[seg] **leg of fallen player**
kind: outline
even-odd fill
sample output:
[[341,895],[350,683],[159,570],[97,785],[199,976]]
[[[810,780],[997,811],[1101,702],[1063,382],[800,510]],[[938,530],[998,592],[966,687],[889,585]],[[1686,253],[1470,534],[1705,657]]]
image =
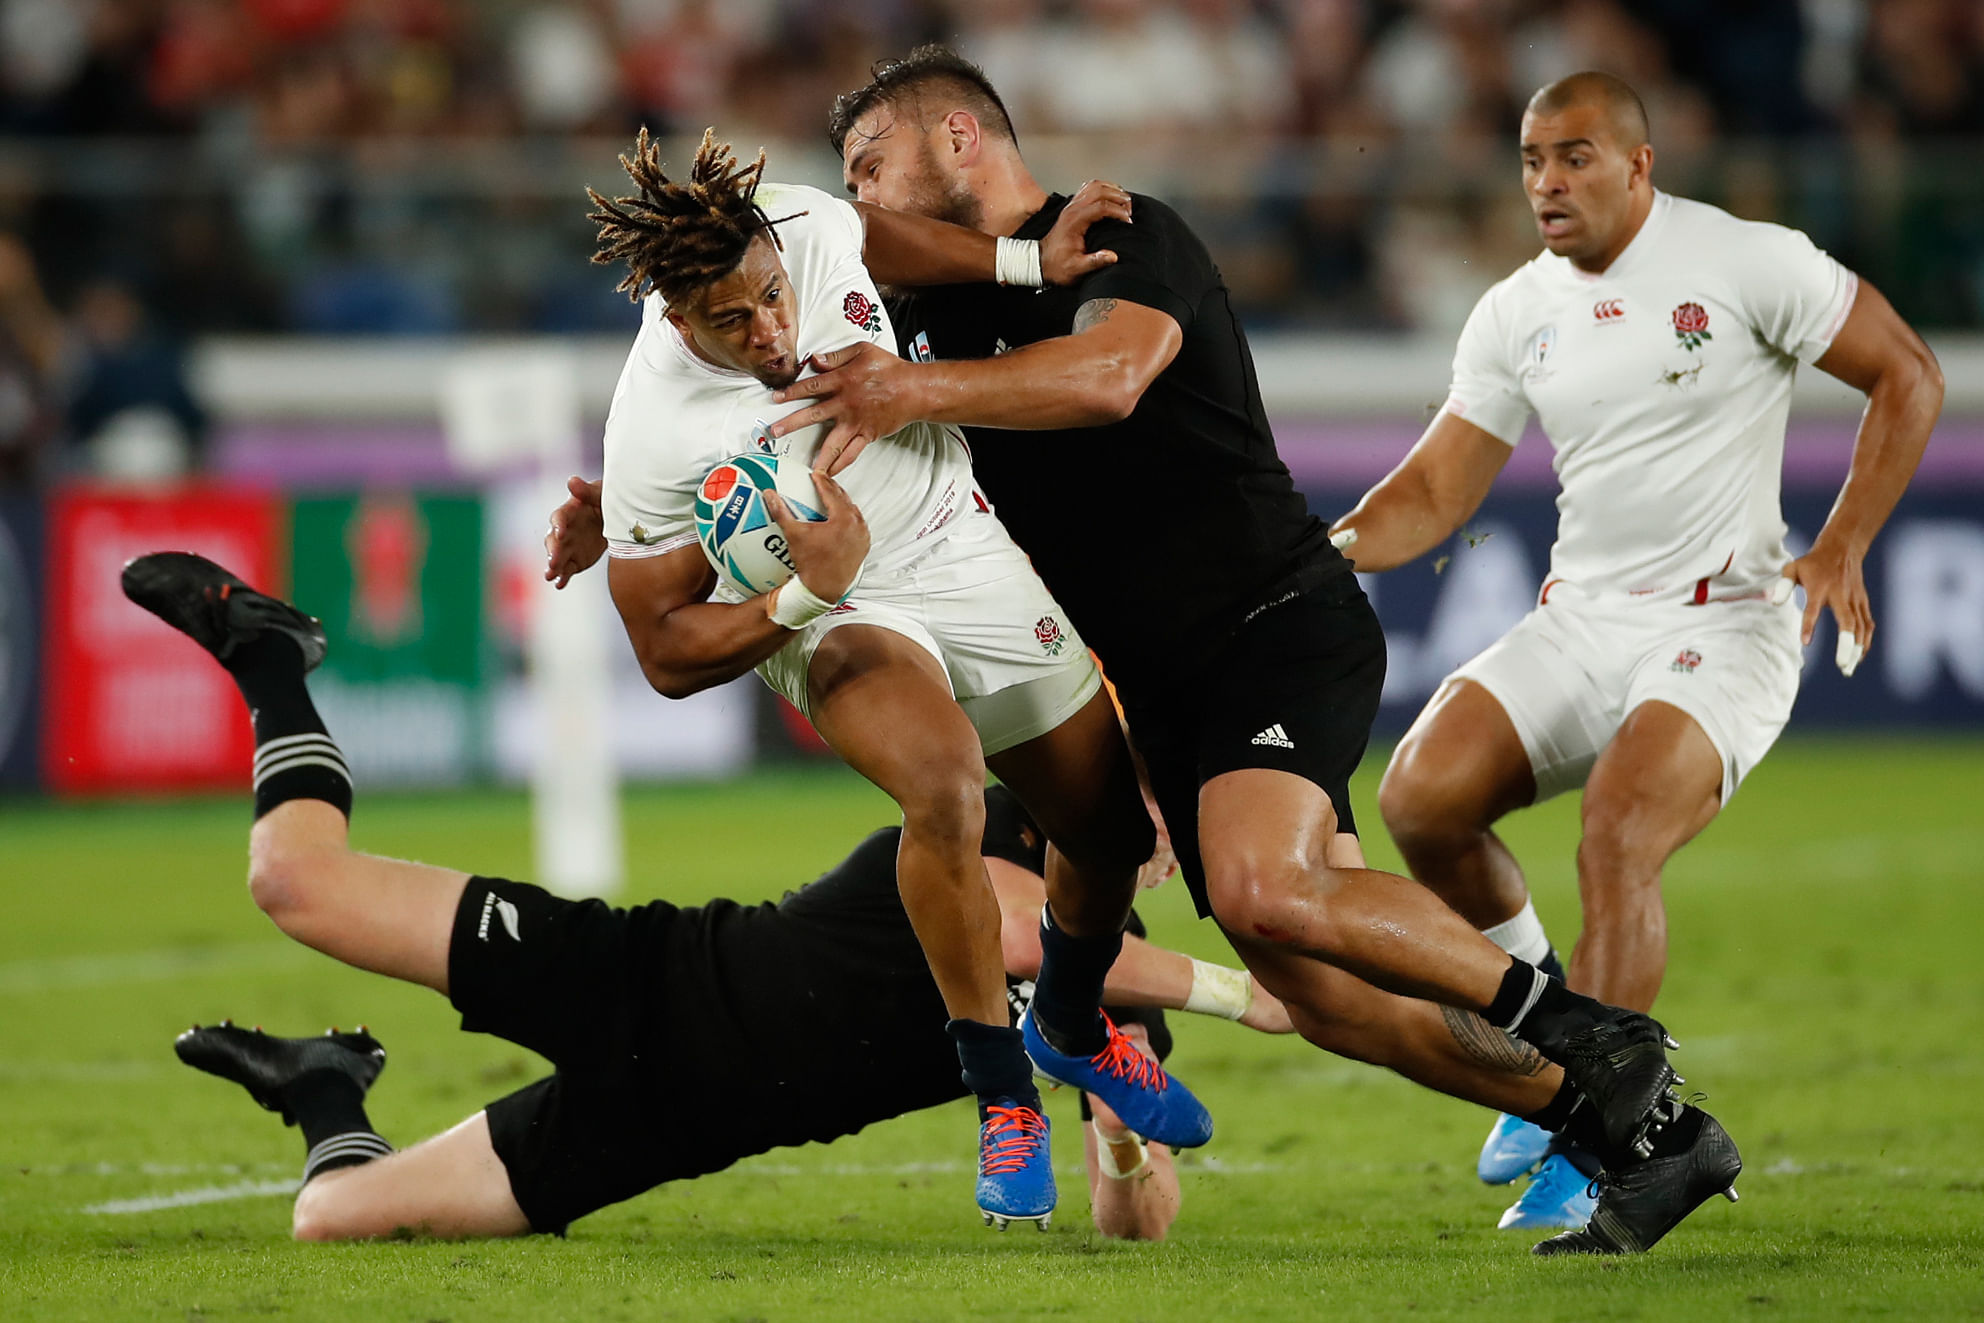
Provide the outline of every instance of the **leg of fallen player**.
[[406,1231],[449,1238],[518,1236],[533,1229],[513,1195],[507,1170],[493,1148],[486,1113],[478,1112],[442,1134],[370,1163],[327,1172],[308,1182],[298,1194],[293,1214],[293,1234],[298,1240],[323,1241],[378,1238]]
[[1010,1027],[1003,968],[999,906],[979,851],[984,825],[985,768],[976,731],[952,695],[937,659],[902,634],[873,626],[847,625],[829,632],[814,653],[808,677],[810,715],[818,731],[846,763],[892,796],[904,814],[896,871],[901,899],[946,1006],[966,1086],[978,1097],[980,1113],[979,1205],[989,1223],[1031,1219],[1043,1225],[1055,1202],[1047,1125],[1019,1031]]
[[1596,762],[1585,789],[1581,810],[1583,832],[1577,855],[1583,927],[1571,959],[1570,985],[1603,1001],[1643,1010],[1651,1008],[1664,978],[1667,949],[1666,917],[1660,879],[1666,860],[1708,825],[1720,809],[1724,772],[1722,756],[1694,718],[1668,702],[1648,701],[1633,710]]

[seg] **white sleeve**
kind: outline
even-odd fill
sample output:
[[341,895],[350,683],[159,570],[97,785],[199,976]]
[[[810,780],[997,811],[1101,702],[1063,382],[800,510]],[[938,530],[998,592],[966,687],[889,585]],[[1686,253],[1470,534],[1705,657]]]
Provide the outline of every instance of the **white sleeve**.
[[1520,441],[1531,410],[1511,362],[1512,355],[1494,303],[1499,286],[1487,292],[1477,303],[1459,337],[1445,411],[1480,428],[1512,448]]
[[695,543],[694,491],[704,475],[669,464],[668,448],[662,441],[669,419],[665,414],[660,417],[638,380],[617,391],[605,428],[602,515],[609,556],[634,560],[665,555]]
[[1731,252],[1738,259],[1734,275],[1747,320],[1765,342],[1804,363],[1812,363],[1826,352],[1851,312],[1858,290],[1858,276],[1815,245],[1805,233],[1777,225],[1759,224],[1750,227],[1749,241]]

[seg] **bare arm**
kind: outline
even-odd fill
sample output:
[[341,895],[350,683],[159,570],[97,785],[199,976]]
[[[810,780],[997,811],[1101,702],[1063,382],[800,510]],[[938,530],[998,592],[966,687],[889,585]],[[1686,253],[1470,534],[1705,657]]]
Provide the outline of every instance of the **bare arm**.
[[[1170,1010],[1184,1010],[1194,988],[1195,968],[1192,958],[1131,935],[1125,935],[1122,950],[1105,979],[1104,999],[1118,1006],[1154,1006]],[[1023,978],[1037,977],[1041,959],[1039,938],[1040,916],[1046,900],[1044,882],[1036,875],[1004,859],[987,856],[986,866],[1000,903],[1002,950],[1007,973]],[[1267,1033],[1293,1032],[1283,1004],[1249,975],[1251,999],[1237,1022]]]
[[1802,637],[1809,642],[1821,608],[1831,606],[1842,634],[1852,634],[1863,649],[1872,637],[1874,622],[1862,575],[1863,557],[1906,488],[1922,456],[1943,402],[1944,381],[1935,355],[1876,288],[1862,280],[1848,319],[1816,366],[1870,396],[1857,435],[1848,477],[1822,531],[1807,554],[1786,567],[1785,573],[1808,590]]
[[[863,262],[878,285],[909,286],[990,282],[995,279],[996,237],[969,228],[854,201],[864,223]],[[1124,190],[1103,181],[1090,181],[1070,202],[1047,235],[1040,242],[1041,275],[1048,285],[1067,285],[1116,261],[1116,254],[1108,249],[1087,253],[1084,240],[1089,227],[1103,219],[1130,221],[1132,201]]]
[[814,461],[828,473],[844,469],[867,443],[918,420],[1028,430],[1107,425],[1129,416],[1150,384],[1174,360],[1184,341],[1180,326],[1169,314],[1134,303],[1107,298],[1088,301],[1078,311],[1071,333],[988,359],[911,364],[864,343],[814,360],[821,372],[775,394],[778,401],[811,399],[817,401],[780,419],[771,430],[778,436],[822,422],[833,424]]
[[679,699],[735,679],[781,649],[794,635],[770,619],[763,596],[738,604],[708,602],[718,578],[698,546],[691,545],[663,556],[644,559],[610,558],[607,584],[649,685],[665,696]]
[[[698,546],[693,544],[664,555],[642,559],[613,558],[609,565],[608,586],[649,684],[667,697],[680,698],[734,679],[783,648],[794,633],[770,617],[787,585],[737,604],[708,602],[717,577]],[[767,507],[788,543],[800,583],[826,602],[840,601],[855,584],[871,541],[863,517],[836,482],[816,474],[814,483],[826,517],[822,522],[793,519],[776,496],[767,492]]]
[[1332,535],[1355,532],[1355,540],[1345,551],[1359,570],[1369,572],[1393,569],[1421,556],[1449,538],[1478,508],[1513,450],[1481,428],[1443,410],[1400,464],[1365,495],[1356,507],[1332,526]]

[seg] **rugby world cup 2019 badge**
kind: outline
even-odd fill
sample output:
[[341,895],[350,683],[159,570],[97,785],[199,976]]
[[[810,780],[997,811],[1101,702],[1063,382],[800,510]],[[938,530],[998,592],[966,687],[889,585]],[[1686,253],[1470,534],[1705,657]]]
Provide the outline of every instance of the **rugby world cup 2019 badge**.
[[1051,616],[1043,616],[1034,625],[1034,637],[1048,656],[1060,656],[1066,644],[1066,636],[1058,620]]
[[1526,374],[1531,380],[1540,382],[1551,376],[1553,371],[1547,367],[1558,340],[1557,328],[1552,324],[1541,328],[1531,337],[1524,356]]
[[1690,301],[1677,306],[1672,313],[1672,324],[1679,343],[1690,352],[1695,351],[1701,343],[1713,339],[1709,329],[1709,314],[1701,304]]
[[1670,670],[1678,673],[1693,674],[1702,662],[1702,656],[1698,651],[1691,649],[1682,649],[1670,665]]
[[934,361],[934,355],[927,332],[919,332],[911,343],[911,356],[914,361],[925,363]]
[[845,297],[843,303],[844,316],[853,325],[871,334],[878,333],[882,325],[878,306],[859,291],[850,291]]

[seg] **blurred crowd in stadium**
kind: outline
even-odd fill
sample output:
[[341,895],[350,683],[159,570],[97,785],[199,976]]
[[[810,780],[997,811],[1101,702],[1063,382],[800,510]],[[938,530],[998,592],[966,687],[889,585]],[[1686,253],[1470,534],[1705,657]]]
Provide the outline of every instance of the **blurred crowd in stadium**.
[[609,278],[588,269],[579,182],[613,178],[611,155],[638,124],[687,135],[710,123],[745,147],[772,144],[788,177],[832,178],[821,130],[833,94],[864,81],[870,62],[927,39],[950,39],[983,64],[1009,100],[1030,155],[1056,183],[1102,174],[1175,200],[1209,239],[1250,322],[1263,326],[1451,332],[1483,287],[1535,248],[1515,182],[1512,134],[1529,89],[1576,67],[1603,67],[1628,77],[1650,102],[1664,186],[1799,226],[1882,284],[1920,325],[1976,326],[1984,315],[1984,4],[1965,0],[0,0],[0,474],[39,431],[76,431],[134,389],[195,436],[200,414],[177,378],[176,337],[216,331],[389,333],[618,331],[631,317]]

